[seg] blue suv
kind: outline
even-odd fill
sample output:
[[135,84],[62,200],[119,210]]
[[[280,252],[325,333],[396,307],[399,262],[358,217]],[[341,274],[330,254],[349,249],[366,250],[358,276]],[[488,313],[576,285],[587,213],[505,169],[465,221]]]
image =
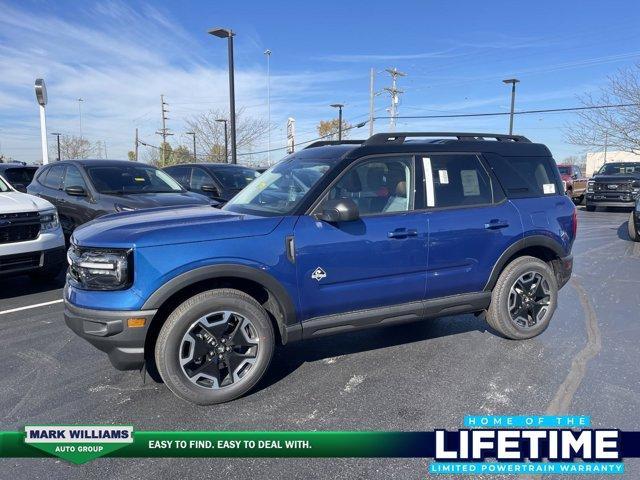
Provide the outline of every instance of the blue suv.
[[64,294],[66,323],[74,332],[108,354],[116,369],[146,369],[184,400],[204,405],[230,401],[248,392],[265,373],[276,345],[369,327],[400,324],[426,318],[467,313],[483,314],[494,331],[510,339],[529,339],[545,331],[557,306],[558,290],[569,280],[573,264],[571,252],[577,225],[575,206],[563,191],[561,178],[548,149],[521,136],[492,135],[486,133],[378,133],[365,141],[319,142],[284,158],[234,197],[222,210],[204,206],[160,208],[107,215],[75,230],[68,256],[70,265]]

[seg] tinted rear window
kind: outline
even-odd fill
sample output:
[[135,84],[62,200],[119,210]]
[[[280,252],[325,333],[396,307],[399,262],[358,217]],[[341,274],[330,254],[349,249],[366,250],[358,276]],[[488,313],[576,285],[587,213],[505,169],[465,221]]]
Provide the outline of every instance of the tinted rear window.
[[551,157],[504,157],[493,154],[485,154],[485,157],[502,185],[505,192],[509,198],[518,198],[535,197],[562,194],[563,190],[555,162]]
[[16,184],[29,185],[31,182],[37,169],[38,168],[24,168],[18,167],[16,168],[9,168],[4,171],[4,177],[12,184]]

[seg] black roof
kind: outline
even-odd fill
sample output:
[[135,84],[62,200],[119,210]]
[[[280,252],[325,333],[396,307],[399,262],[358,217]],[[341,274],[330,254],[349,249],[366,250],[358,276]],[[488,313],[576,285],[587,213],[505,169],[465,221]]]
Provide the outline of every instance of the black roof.
[[221,169],[234,169],[239,168],[255,170],[255,168],[248,166],[244,165],[224,163],[210,162],[195,163],[191,162],[192,163],[183,163],[171,165],[166,166],[165,168],[181,166],[196,166],[208,168]]
[[25,165],[21,163],[0,163],[0,171],[3,171],[14,168],[33,168],[37,169],[39,165],[28,165],[30,164]]
[[66,160],[51,162],[50,165],[61,164],[59,165],[70,164],[74,164],[84,166],[109,166],[138,165],[146,167],[155,167],[149,164],[127,160],[96,159],[72,159],[70,160]]

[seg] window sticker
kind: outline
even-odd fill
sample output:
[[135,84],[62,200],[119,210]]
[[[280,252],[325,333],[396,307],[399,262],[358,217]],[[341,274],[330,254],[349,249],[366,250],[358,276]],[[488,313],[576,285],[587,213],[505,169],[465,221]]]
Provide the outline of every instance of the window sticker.
[[556,189],[555,184],[551,183],[547,184],[543,184],[543,193],[546,194],[552,194],[556,193]]
[[449,183],[448,174],[447,170],[442,170],[442,169],[438,171],[440,184],[447,184]]
[[463,194],[465,197],[470,196],[480,196],[480,189],[478,175],[476,170],[461,170],[461,180],[463,188]]

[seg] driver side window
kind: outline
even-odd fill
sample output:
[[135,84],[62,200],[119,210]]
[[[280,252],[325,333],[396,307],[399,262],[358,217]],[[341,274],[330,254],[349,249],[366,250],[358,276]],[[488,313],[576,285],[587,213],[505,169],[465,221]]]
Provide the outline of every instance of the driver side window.
[[414,176],[413,159],[409,156],[392,156],[372,159],[351,167],[331,189],[327,198],[332,199],[344,198],[353,200],[358,207],[361,216],[408,211],[413,209]]

